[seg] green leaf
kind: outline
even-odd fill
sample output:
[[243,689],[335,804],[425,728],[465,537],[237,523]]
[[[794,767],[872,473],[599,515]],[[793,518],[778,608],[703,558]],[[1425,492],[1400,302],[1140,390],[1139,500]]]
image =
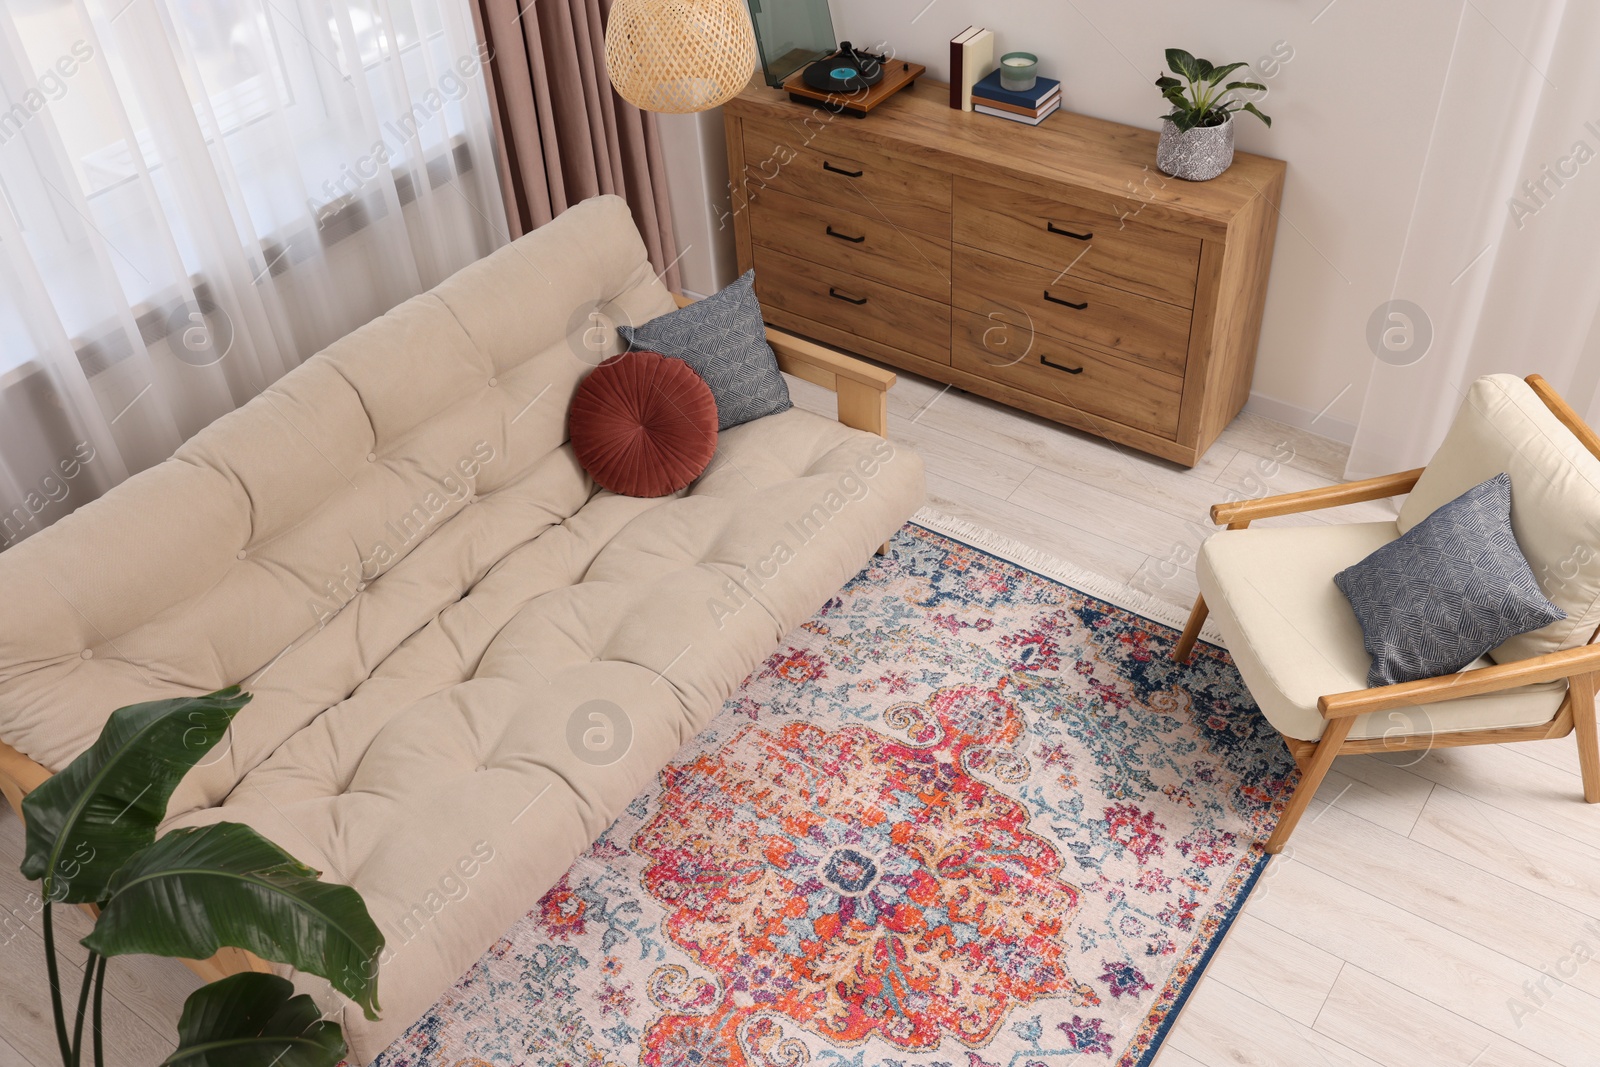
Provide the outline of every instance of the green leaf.
[[1169,76],[1164,75],[1155,80],[1155,86],[1164,89],[1181,86],[1183,84],[1179,79]]
[[307,994],[294,995],[291,981],[273,974],[245,972],[205,985],[187,997],[178,1026],[180,1046],[160,1064],[164,1067],[335,1067],[347,1051],[340,1026],[322,1018],[313,999]]
[[1243,103],[1243,110],[1247,111],[1253,114],[1266,124],[1270,128],[1272,124],[1271,118],[1262,112],[1252,103]]
[[1240,81],[1228,83],[1225,89],[1230,90],[1245,89],[1266,91],[1267,87],[1263,84],[1254,82]]
[[1195,126],[1195,118],[1190,112],[1182,111],[1172,113],[1164,117],[1173,122],[1174,126],[1181,132],[1186,132]]
[[385,943],[357,891],[347,886],[317,881],[317,874],[248,826],[222,823],[172,831],[134,857],[116,873],[95,928],[81,943],[106,957],[139,953],[205,960],[223,946],[242,947],[265,959],[286,963],[303,972],[320,975],[362,1007],[368,1018],[377,1018],[377,961]]
[[42,900],[89,904],[102,900],[112,876],[129,857],[154,841],[170,797],[185,774],[224,736],[234,716],[252,697],[235,686],[201,697],[169,699],[131,705],[112,712],[96,743],[26,797],[22,809],[26,824],[26,844],[21,870],[24,876],[42,882]]
[[1163,96],[1171,105],[1174,111],[1180,111],[1186,113],[1192,113],[1195,109],[1194,102],[1187,97],[1182,89],[1174,87],[1164,91]]
[[1248,65],[1244,62],[1238,62],[1219,67],[1213,68],[1207,72],[1206,79],[1210,84],[1215,85],[1230,73],[1239,68]]
[[1197,64],[1194,56],[1185,50],[1174,48],[1167,48],[1165,54],[1168,68],[1175,73],[1183,76],[1192,81],[1197,79]]
[[1212,63],[1208,60],[1201,58],[1195,58],[1195,80],[1200,81],[1208,80],[1214,68]]

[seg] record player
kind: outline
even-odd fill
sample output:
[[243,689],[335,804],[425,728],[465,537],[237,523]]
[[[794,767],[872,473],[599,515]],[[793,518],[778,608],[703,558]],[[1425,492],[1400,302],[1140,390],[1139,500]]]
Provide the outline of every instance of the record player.
[[836,40],[826,0],[748,0],[767,84],[785,91],[797,102],[820,106],[835,113],[863,117],[895,93],[911,85],[927,70],[923,67]]

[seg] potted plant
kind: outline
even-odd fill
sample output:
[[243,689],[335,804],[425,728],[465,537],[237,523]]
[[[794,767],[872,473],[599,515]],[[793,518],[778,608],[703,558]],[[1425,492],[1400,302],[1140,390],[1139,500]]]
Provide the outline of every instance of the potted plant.
[[[107,959],[135,952],[205,960],[223,946],[232,946],[326,979],[375,1019],[377,1010],[376,975],[384,940],[354,888],[321,882],[316,873],[247,826],[227,822],[157,834],[169,800],[182,777],[224,737],[234,716],[252,697],[233,687],[202,697],[164,700],[129,706],[113,712],[94,745],[23,799],[26,839],[22,874],[41,883],[42,921],[55,1031],[64,1067],[105,1064],[100,1022]],[[188,997],[178,1024],[177,1048],[162,1064],[178,1067],[234,1067],[273,1064],[283,1067],[333,1067],[346,1053],[341,1028],[284,977],[247,971],[203,986]],[[90,905],[98,912],[95,927],[82,943],[89,951],[73,1013],[63,994],[51,913],[56,904]]]
[[1238,62],[1218,67],[1181,49],[1170,48],[1165,51],[1168,68],[1180,77],[1163,75],[1154,82],[1173,109],[1164,117],[1157,152],[1157,167],[1167,175],[1193,181],[1206,181],[1222,173],[1232,163],[1234,151],[1233,113],[1243,110],[1255,115],[1270,127],[1271,119],[1250,102],[1238,99],[1234,94],[1240,90],[1265,90],[1264,84],[1248,81],[1233,81],[1221,84],[1229,74],[1247,64]]

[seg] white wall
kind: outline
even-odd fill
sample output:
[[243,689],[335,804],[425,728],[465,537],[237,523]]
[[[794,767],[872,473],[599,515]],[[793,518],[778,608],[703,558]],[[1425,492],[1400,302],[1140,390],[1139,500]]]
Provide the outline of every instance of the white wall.
[[[1251,406],[1267,415],[1348,440],[1375,361],[1364,339],[1368,317],[1391,293],[1461,10],[1459,0],[1057,0],[831,0],[838,35],[859,45],[888,44],[898,56],[927,64],[933,77],[947,78],[949,38],[971,23],[996,31],[1000,51],[1024,49],[1040,54],[1042,73],[1063,80],[1066,106],[1078,112],[1154,129],[1164,108],[1152,81],[1163,71],[1165,46],[1178,46],[1217,62],[1250,61],[1270,89],[1260,107],[1275,119],[1271,130],[1246,115],[1239,125],[1239,148],[1286,159],[1289,167]],[[701,203],[727,183],[724,173],[672,185],[679,201]],[[1513,0],[1472,0],[1481,17],[1499,18]],[[711,220],[701,231],[725,242],[731,237]],[[1274,66],[1259,61],[1274,54],[1285,57]],[[1012,132],[996,126],[997,139]]]
[[720,109],[708,113],[657,116],[669,188],[683,290],[690,296],[708,296],[732,281],[737,267],[731,228],[726,222],[729,201],[726,146]]

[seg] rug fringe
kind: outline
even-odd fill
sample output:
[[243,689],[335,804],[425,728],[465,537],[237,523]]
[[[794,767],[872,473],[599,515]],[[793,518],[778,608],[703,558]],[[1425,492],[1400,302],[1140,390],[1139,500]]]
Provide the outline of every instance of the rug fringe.
[[[1090,571],[981,526],[951,516],[924,506],[909,521],[934,532],[948,536],[1132,612],[1180,630],[1187,622],[1188,612],[1118,580]],[[1220,647],[1226,647],[1221,635],[1210,621],[1201,630],[1201,638]]]

